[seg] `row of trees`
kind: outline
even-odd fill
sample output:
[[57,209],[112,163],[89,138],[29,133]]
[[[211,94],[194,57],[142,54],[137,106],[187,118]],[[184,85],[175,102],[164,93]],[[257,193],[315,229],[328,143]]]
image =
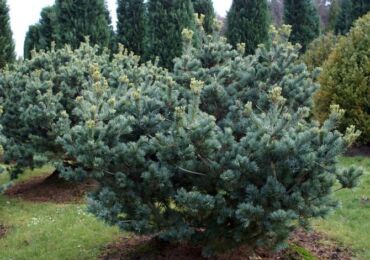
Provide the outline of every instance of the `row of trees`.
[[85,36],[89,36],[90,44],[97,44],[102,48],[107,47],[113,50],[117,48],[117,43],[121,43],[136,54],[142,56],[146,59],[153,59],[158,55],[160,64],[166,67],[172,66],[172,59],[181,54],[182,47],[181,40],[181,30],[187,27],[195,28],[194,12],[205,14],[206,23],[205,28],[209,33],[215,16],[211,0],[196,0],[150,1],[146,3],[142,0],[118,0],[117,16],[118,16],[117,30],[116,35],[113,31],[110,16],[104,0],[83,1],[57,0],[54,6],[44,8],[41,13],[41,20],[36,24],[31,26],[25,39],[24,56],[29,59],[31,49],[42,50],[50,50],[51,43],[55,40],[57,49],[68,43],[75,50],[83,40]]
[[[194,12],[205,14],[205,32],[211,33],[215,15],[213,8],[212,0],[160,1],[150,1],[146,3],[142,0],[119,0],[117,10],[118,20],[116,33],[113,32],[110,16],[104,0],[82,1],[77,2],[72,0],[62,1],[57,0],[54,6],[44,8],[41,13],[41,18],[37,24],[31,25],[25,39],[24,48],[24,58],[30,58],[31,50],[49,50],[53,41],[58,49],[68,43],[73,48],[77,48],[85,36],[89,36],[91,44],[97,44],[103,48],[108,47],[114,51],[117,47],[117,43],[121,43],[130,50],[146,59],[153,59],[158,55],[160,64],[168,68],[173,66],[172,60],[181,53],[182,46],[180,34],[182,29],[188,27],[194,29]],[[268,28],[271,21],[269,6],[272,11],[272,17],[277,12],[283,11],[283,22],[292,25],[291,41],[302,45],[304,50],[310,42],[320,34],[319,16],[312,0],[284,1],[284,9],[281,8],[283,1],[273,1],[269,3],[265,0],[260,1],[252,0],[246,1],[234,0],[227,18],[227,28],[226,35],[229,41],[234,47],[241,42],[246,42],[246,54],[253,53],[259,43],[268,44]],[[353,21],[370,9],[369,1],[332,0],[328,27],[339,33],[346,33]],[[6,0],[1,0],[2,24],[4,29],[2,55],[8,55],[2,59],[2,63],[14,59],[14,45],[11,36]]]

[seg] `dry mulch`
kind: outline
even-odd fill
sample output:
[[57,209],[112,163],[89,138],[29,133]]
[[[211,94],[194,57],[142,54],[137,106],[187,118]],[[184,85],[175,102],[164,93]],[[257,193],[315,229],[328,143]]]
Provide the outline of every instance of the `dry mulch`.
[[370,146],[364,146],[360,147],[353,147],[346,152],[345,155],[348,156],[361,156],[370,157]]
[[70,203],[75,203],[80,202],[88,192],[93,190],[97,187],[97,183],[92,180],[87,180],[81,183],[69,182],[59,177],[57,173],[52,173],[51,175],[40,177],[31,178],[31,179],[17,184],[13,186],[6,190],[5,195],[11,197],[20,198],[27,201],[36,202]]
[[[206,259],[201,256],[201,248],[193,245],[183,243],[174,245],[161,243],[149,237],[130,237],[122,238],[118,241],[106,247],[103,254],[100,259],[105,260],[168,260],[174,259],[179,260],[201,260]],[[325,236],[316,232],[307,233],[299,229],[291,236],[290,243],[304,248],[318,259],[333,260],[337,259],[344,260],[351,260],[352,254],[348,249],[344,249],[333,242],[328,240]],[[289,249],[279,253],[270,253],[264,250],[252,251],[246,247],[242,247],[229,253],[216,257],[210,259],[215,260],[255,260],[259,259],[282,260],[299,260],[304,258],[293,250]]]

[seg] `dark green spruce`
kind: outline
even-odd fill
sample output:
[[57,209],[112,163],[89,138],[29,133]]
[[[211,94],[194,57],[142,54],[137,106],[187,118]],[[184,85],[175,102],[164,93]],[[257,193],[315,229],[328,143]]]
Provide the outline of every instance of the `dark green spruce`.
[[155,59],[157,56],[161,65],[167,68],[173,68],[173,59],[181,55],[182,51],[182,38],[181,34],[183,29],[188,28],[194,28],[195,24],[194,19],[194,10],[190,0],[174,0],[170,1],[166,0],[149,0],[148,5],[148,23],[147,44],[145,53],[146,59]]
[[14,53],[15,46],[12,37],[12,33],[10,24],[9,9],[6,0],[0,0],[0,69],[4,67],[7,63],[13,62],[15,59],[15,51]]
[[91,44],[97,44],[101,47],[110,47],[112,38],[112,32],[109,19],[109,13],[104,0],[81,0],[77,1],[73,0],[57,0],[55,5],[56,9],[56,19],[57,23],[56,28],[56,38],[57,46],[60,47],[68,43],[73,49],[78,48],[81,42],[85,41],[85,37],[88,36]]
[[56,19],[55,6],[50,6],[42,9],[41,13],[41,17],[38,23],[30,26],[25,38],[24,45],[24,58],[28,59],[32,50],[48,50],[51,48],[51,44],[55,39],[55,33]]
[[143,0],[118,0],[117,15],[118,20],[117,25],[117,41],[122,44],[128,49],[138,55],[142,55],[144,50],[145,24],[145,5]]
[[226,35],[230,43],[235,47],[239,43],[246,43],[246,54],[253,54],[255,50],[259,44],[268,42],[269,16],[269,10],[268,4],[266,0],[234,0],[232,4],[231,8],[227,16],[227,30]]
[[302,46],[302,51],[304,51],[307,47],[310,42],[319,36],[320,32],[320,19],[317,11],[312,0],[286,0],[285,3],[284,16],[284,20],[285,24],[290,24],[292,27],[292,32],[290,40],[294,43],[300,43]]
[[370,0],[342,0],[340,6],[340,10],[335,26],[335,32],[339,34],[346,34],[350,29],[353,24],[356,20],[370,11]]
[[213,23],[216,16],[215,17],[215,13],[212,0],[192,0],[193,5],[195,13],[202,14],[206,17],[205,18],[203,26],[206,33],[211,33],[213,29]]

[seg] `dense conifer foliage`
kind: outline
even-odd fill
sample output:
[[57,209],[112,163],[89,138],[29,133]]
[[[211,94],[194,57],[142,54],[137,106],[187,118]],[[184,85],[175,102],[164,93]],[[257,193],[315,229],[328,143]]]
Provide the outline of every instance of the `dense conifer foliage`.
[[81,0],[77,1],[73,0],[57,0],[55,4],[56,16],[56,42],[58,47],[62,47],[66,44],[69,44],[73,49],[79,47],[80,43],[84,41],[85,37],[88,36],[92,45],[97,44],[102,48],[110,46],[112,39],[112,31],[110,25],[109,11],[108,11],[104,0]]
[[365,144],[370,144],[370,72],[369,67],[370,51],[370,13],[357,21],[346,37],[341,38],[325,64],[319,79],[322,87],[316,96],[316,116],[322,121],[327,118],[330,111],[330,104],[339,104],[345,111],[345,117],[342,121],[341,126],[342,130],[351,125],[358,127],[362,132],[360,143]]
[[143,0],[120,0],[116,3],[118,4],[117,11],[117,16],[118,20],[117,25],[117,41],[122,44],[128,49],[134,52],[135,54],[142,55],[144,51],[145,24],[145,6]]
[[229,43],[235,47],[238,43],[245,43],[246,53],[250,54],[254,52],[258,44],[267,43],[268,39],[269,17],[269,8],[266,0],[233,0],[231,8],[227,16],[227,29],[226,33]]
[[360,17],[364,15],[368,12],[370,11],[370,0],[342,0],[341,3],[340,7],[340,11],[336,20],[335,31],[340,34],[346,34],[350,29],[353,23]]
[[0,69],[4,67],[7,63],[12,62],[15,60],[15,56],[14,49],[15,48],[14,43],[12,37],[12,32],[10,26],[9,13],[9,9],[7,5],[7,1],[5,0],[0,0]]
[[284,3],[284,23],[292,26],[292,32],[290,40],[294,43],[298,43],[302,45],[302,49],[303,51],[307,48],[308,44],[318,36],[320,32],[320,19],[316,9],[312,0],[285,0]]
[[88,86],[91,63],[102,63],[109,67],[109,54],[103,54],[99,56],[95,55],[97,49],[90,47],[86,43],[74,53],[69,47],[58,50],[53,49],[49,52],[32,53],[34,57],[30,60],[25,60],[14,65],[14,69],[4,71],[0,76],[0,95],[2,107],[1,111],[0,124],[6,137],[3,141],[4,153],[3,160],[11,165],[10,171],[13,177],[22,172],[25,167],[38,167],[48,163],[60,163],[64,161],[67,165],[70,161],[66,158],[62,147],[56,143],[56,138],[61,134],[64,127],[63,119],[70,113],[72,122],[76,122],[77,118],[71,114],[76,104],[75,98],[80,95],[82,90]]
[[327,60],[330,55],[335,47],[339,39],[338,37],[331,32],[322,35],[310,43],[306,51],[302,57],[303,61],[307,66],[310,71],[311,71],[319,67],[322,67]]
[[181,54],[182,48],[182,44],[181,33],[184,28],[194,28],[194,11],[191,0],[149,0],[148,5],[148,31],[147,38],[146,57],[153,60],[157,57],[159,57],[159,64],[167,68],[172,68],[173,64],[173,59]]
[[[311,97],[317,87],[304,65],[298,62],[298,47],[288,43],[289,27],[284,27],[283,31],[271,31],[272,44],[269,49],[261,45],[253,56],[244,56],[245,47],[241,43],[236,51],[220,36],[203,36],[201,49],[191,47],[194,33],[186,28],[183,32],[184,54],[176,60],[173,75],[151,63],[140,65],[135,57],[123,52],[116,54],[111,64],[112,70],[108,75],[105,67],[97,63],[92,66],[86,87],[76,99],[78,103],[71,114],[66,113],[63,125],[68,128],[58,142],[65,150],[68,158],[72,158],[79,172],[67,167],[64,175],[73,178],[80,175],[88,175],[100,182],[100,187],[90,198],[90,211],[110,224],[117,225],[123,230],[143,234],[156,234],[159,238],[169,241],[191,241],[204,247],[203,253],[208,256],[218,251],[227,250],[242,244],[280,249],[285,246],[285,240],[297,224],[306,226],[310,218],[325,215],[335,204],[330,195],[337,178],[344,189],[354,187],[361,172],[354,168],[342,170],[336,168],[336,159],[359,134],[353,128],[349,128],[344,136],[335,129],[344,112],[336,105],[332,105],[332,113],[322,126],[310,120]],[[115,74],[118,81],[110,79]]]
[[213,5],[213,1],[211,0],[192,0],[194,11],[194,12],[198,14],[202,14],[205,16],[204,21],[204,26],[203,26],[206,33],[211,33],[213,30],[213,26],[214,20],[216,17]]

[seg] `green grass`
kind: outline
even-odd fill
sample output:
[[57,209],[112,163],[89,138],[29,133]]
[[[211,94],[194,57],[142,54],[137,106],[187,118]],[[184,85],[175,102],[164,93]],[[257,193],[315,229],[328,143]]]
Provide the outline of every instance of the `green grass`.
[[363,176],[359,187],[353,190],[341,190],[334,195],[341,203],[341,207],[330,214],[326,219],[315,221],[315,228],[329,235],[329,237],[334,239],[340,242],[344,245],[353,249],[356,254],[357,259],[366,260],[370,259],[370,158],[356,157],[351,158],[342,158],[341,165],[346,166],[355,165],[364,167],[365,175]]
[[[109,227],[99,221],[93,216],[87,214],[83,205],[70,204],[32,203],[16,199],[10,199],[0,194],[0,223],[10,228],[6,236],[0,240],[0,260],[33,260],[54,259],[52,260],[96,259],[101,253],[102,248],[122,235],[117,228]],[[370,158],[354,157],[356,158],[343,158],[340,163],[345,167],[354,164],[361,166],[365,169],[365,175],[362,179],[360,187],[353,190],[343,190],[336,193],[335,197],[342,202],[342,207],[334,211],[327,219],[314,221],[315,228],[325,233],[345,246],[352,248],[356,254],[358,259],[370,259],[370,202],[366,202],[366,198],[370,198]],[[20,181],[32,177],[39,176],[52,171],[51,167],[44,168],[28,172],[20,177]],[[304,249],[294,248],[305,259],[313,259],[310,253]],[[6,175],[0,175],[0,184],[7,181]]]
[[[110,227],[97,220],[94,216],[87,214],[83,205],[69,204],[36,203],[26,202],[16,199],[10,199],[0,194],[0,224],[7,226],[9,230],[6,236],[0,240],[0,260],[11,260],[36,260],[51,259],[55,260],[64,259],[96,259],[101,253],[103,247],[118,238],[120,234],[118,229]],[[49,168],[45,168],[35,171],[29,172],[29,175],[22,176],[23,179],[33,176],[39,176],[46,173]]]

